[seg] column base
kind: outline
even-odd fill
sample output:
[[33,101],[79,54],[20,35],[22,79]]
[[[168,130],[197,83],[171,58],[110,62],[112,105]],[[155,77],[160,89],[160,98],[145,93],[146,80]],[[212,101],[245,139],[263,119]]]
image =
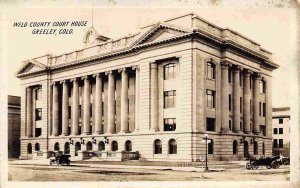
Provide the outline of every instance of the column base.
[[123,134],[127,133],[131,133],[128,131],[120,131],[119,133]]
[[242,133],[246,134],[250,134],[252,132],[250,131],[245,131]]
[[229,129],[221,129],[221,131],[219,132],[224,133],[228,133],[232,131],[228,128]]
[[105,134],[101,131],[96,131],[98,132],[94,132],[94,136],[95,135]]
[[160,130],[156,129],[150,129],[151,132],[158,132]]

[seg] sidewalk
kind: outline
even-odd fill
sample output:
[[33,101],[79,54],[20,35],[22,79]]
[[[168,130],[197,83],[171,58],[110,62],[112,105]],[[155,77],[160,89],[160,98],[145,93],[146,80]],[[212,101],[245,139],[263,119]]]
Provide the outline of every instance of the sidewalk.
[[[96,167],[99,168],[109,168],[114,169],[118,168],[125,169],[142,169],[165,170],[182,171],[191,172],[202,172],[203,170],[201,163],[197,163],[200,165],[186,166],[177,166],[173,165],[167,166],[151,165],[151,162],[140,161],[130,162],[130,164],[126,163],[128,161],[120,162],[114,164],[111,162],[106,162],[93,160],[77,161],[72,161],[70,165],[94,168]],[[215,161],[215,163],[211,164],[209,162],[209,170],[212,171],[224,171],[230,169],[239,169],[244,168],[246,161],[233,161],[229,162],[223,161]],[[16,160],[8,162],[11,164],[18,165],[30,165],[45,166],[49,166],[49,159],[41,159],[37,160]],[[149,163],[148,165],[146,164]],[[188,164],[190,163],[185,163]]]

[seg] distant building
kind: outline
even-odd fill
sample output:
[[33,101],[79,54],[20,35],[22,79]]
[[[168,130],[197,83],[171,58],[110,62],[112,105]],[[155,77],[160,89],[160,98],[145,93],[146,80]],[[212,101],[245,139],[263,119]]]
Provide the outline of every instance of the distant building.
[[20,154],[20,100],[21,98],[17,96],[8,96],[8,158],[18,158]]
[[281,153],[285,156],[289,156],[290,150],[290,107],[284,107],[282,108],[273,108],[272,120],[273,130],[273,154],[277,154]]

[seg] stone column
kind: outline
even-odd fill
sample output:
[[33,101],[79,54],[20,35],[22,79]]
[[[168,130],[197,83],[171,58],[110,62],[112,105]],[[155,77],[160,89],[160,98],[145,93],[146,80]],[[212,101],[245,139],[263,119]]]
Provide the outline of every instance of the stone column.
[[222,123],[221,124],[221,132],[227,132],[229,129],[229,103],[228,84],[228,72],[229,64],[227,61],[223,61],[222,63],[221,61],[221,93],[222,91],[221,98],[221,112],[222,110],[221,119]]
[[73,88],[72,105],[72,135],[79,135],[79,82],[78,84],[79,80],[76,78],[75,78],[71,80],[73,83]]
[[260,73],[256,73],[254,76],[254,87],[253,100],[253,133],[255,134],[259,134],[260,131],[259,126],[259,107],[260,109],[259,102],[259,94],[260,96],[259,86],[261,78],[261,74]]
[[137,66],[134,67],[135,71],[135,131],[139,131],[139,113],[140,115],[139,106],[139,100],[140,102],[139,95],[139,87],[140,89],[139,84],[140,84],[139,67]]
[[59,107],[58,96],[59,98],[58,93],[58,84],[59,83],[55,82],[53,84],[53,109],[52,107],[53,111],[52,116],[53,122],[52,120],[53,126],[53,130],[52,135],[54,136],[58,136],[59,132],[58,128],[59,124]]
[[83,109],[83,133],[87,135],[90,134],[91,134],[90,125],[90,83],[88,75],[81,78],[84,80],[84,88]]
[[150,130],[152,131],[156,131],[160,130],[158,128],[158,65],[154,63],[152,63],[150,64],[151,68],[151,126]]
[[26,101],[27,105],[27,109],[26,114],[27,112],[26,125],[27,137],[31,137],[33,136],[32,131],[33,133],[32,128],[32,114],[33,108],[32,104],[33,100],[32,93],[32,89],[31,87],[27,87],[26,93],[27,91],[27,97]]
[[100,74],[99,73],[94,75],[93,75],[96,79],[95,97],[95,134],[98,134],[103,133],[102,126],[102,86],[102,78]]
[[128,89],[128,77],[127,73],[126,68],[122,69],[118,71],[121,72],[121,108],[121,128],[120,132],[125,133],[129,132],[128,116],[129,111],[128,106],[129,108]]
[[107,133],[114,133],[115,131],[115,79],[112,71],[106,73],[108,76],[108,105],[107,109],[108,115],[108,122]]
[[62,135],[66,136],[66,135],[70,134],[68,132],[69,119],[68,115],[69,99],[69,92],[67,80],[62,81],[61,82],[63,85],[62,102]]
[[233,70],[234,73],[233,78],[233,130],[234,132],[238,132],[241,131],[240,128],[240,83],[239,85],[240,77],[240,67],[236,66],[235,66]]
[[250,88],[250,72],[249,70],[245,70],[244,73],[244,79],[243,90],[243,117],[244,133],[249,134],[250,132],[250,95],[251,97]]
[[269,77],[265,79],[266,89],[266,95],[265,93],[266,101],[266,118],[265,116],[266,124],[265,122],[266,130],[266,136],[270,138],[272,137],[272,79],[273,78]]

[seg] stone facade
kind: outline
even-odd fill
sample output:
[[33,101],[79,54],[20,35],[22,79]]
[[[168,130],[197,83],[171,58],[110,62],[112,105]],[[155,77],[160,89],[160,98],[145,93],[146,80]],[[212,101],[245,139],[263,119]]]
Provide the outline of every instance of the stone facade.
[[290,156],[290,108],[288,107],[284,107],[280,108],[273,108],[272,119],[272,123],[273,131],[272,135],[273,141],[273,154],[277,155],[281,154],[285,156]]
[[272,113],[271,94],[272,70],[279,68],[271,59],[271,53],[261,48],[259,44],[229,29],[224,29],[206,21],[192,13],[141,28],[140,32],[115,40],[99,35],[92,27],[84,37],[85,49],[57,56],[48,55],[26,61],[16,75],[22,80],[21,141],[21,158],[44,157],[48,151],[60,150],[73,156],[82,157],[96,155],[99,159],[108,160],[122,159],[138,153],[140,159],[152,161],[196,161],[205,155],[205,145],[201,141],[206,132],[212,141],[208,146],[209,158],[217,160],[234,160],[243,158],[249,155],[272,155]]
[[9,94],[8,99],[8,158],[18,158],[20,155],[20,113],[21,109],[20,102],[20,97],[16,96],[10,96]]

